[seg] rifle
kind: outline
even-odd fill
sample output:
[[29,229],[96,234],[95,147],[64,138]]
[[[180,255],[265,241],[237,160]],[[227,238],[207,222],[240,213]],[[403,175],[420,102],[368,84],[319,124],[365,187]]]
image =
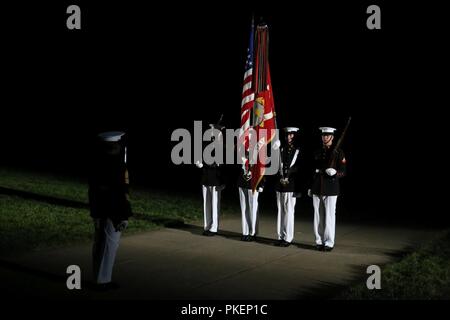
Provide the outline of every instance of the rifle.
[[[288,183],[288,177],[285,177],[284,175],[282,161],[281,145],[281,141],[280,144],[277,151],[278,151],[279,171],[280,176],[281,176],[280,182],[283,186],[284,185]],[[277,123],[275,120],[275,128],[278,129],[277,127]],[[279,138],[278,141],[280,140]],[[285,182],[282,182],[283,181]]]
[[338,154],[338,150],[340,147],[342,143],[349,126],[350,125],[351,117],[349,117],[346,125],[340,137],[333,150],[333,151],[330,163],[329,168],[334,168],[336,164]]
[[223,113],[222,113],[216,125],[219,126],[220,126],[223,119]]

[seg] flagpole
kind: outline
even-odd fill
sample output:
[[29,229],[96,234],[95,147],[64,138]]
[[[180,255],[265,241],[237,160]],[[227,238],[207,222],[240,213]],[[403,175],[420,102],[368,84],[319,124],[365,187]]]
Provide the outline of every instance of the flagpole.
[[[255,67],[256,67],[255,60],[255,55],[254,55],[256,47],[255,46],[255,39],[256,35],[255,28],[255,16],[254,12],[252,12],[251,33],[253,33],[253,37],[252,58],[253,56],[252,67],[255,72]],[[250,157],[250,151],[246,149],[245,150],[248,163],[248,166],[245,167],[246,170],[245,175],[251,179],[252,169],[253,165],[251,164]],[[249,130],[253,129],[254,131],[254,120],[253,122],[254,114],[254,107],[255,101],[253,101],[253,104],[249,111],[249,119],[250,123],[249,126]],[[255,73],[254,71],[253,73],[252,78],[253,87],[255,87]],[[250,145],[250,136],[248,137],[249,141],[249,147]],[[256,92],[254,92],[254,93],[256,97]]]

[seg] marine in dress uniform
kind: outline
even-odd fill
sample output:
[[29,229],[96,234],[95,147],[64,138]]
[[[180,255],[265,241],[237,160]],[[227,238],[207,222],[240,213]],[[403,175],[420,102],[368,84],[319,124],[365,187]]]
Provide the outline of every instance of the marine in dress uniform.
[[263,191],[265,181],[265,177],[263,177],[256,188],[254,192],[253,192],[251,184],[251,172],[246,173],[242,168],[238,178],[237,186],[238,184],[241,211],[242,219],[242,241],[254,241],[256,236],[258,232],[258,198],[259,194]]
[[294,127],[288,127],[284,129],[286,136],[286,145],[280,149],[280,168],[275,186],[278,212],[277,221],[277,231],[279,243],[277,244],[280,246],[286,247],[290,245],[294,236],[294,218],[296,199],[298,195],[295,184],[296,176],[298,170],[298,166],[300,151],[294,144],[295,136],[299,129]]
[[94,282],[101,288],[108,289],[116,286],[112,281],[112,272],[121,234],[128,224],[128,219],[132,214],[129,199],[129,181],[126,160],[127,155],[126,153],[125,132],[106,132],[98,135],[94,151],[94,156],[91,165],[89,184],[89,193],[90,213],[94,221],[95,235],[93,249],[93,260]]
[[308,193],[313,198],[314,216],[314,230],[316,245],[318,250],[330,251],[334,248],[335,242],[335,216],[337,199],[340,191],[339,184],[339,179],[345,176],[346,168],[346,159],[342,150],[333,148],[333,143],[335,128],[327,127],[320,127],[322,134],[322,147],[314,153],[315,172],[312,186]]
[[[215,163],[211,164],[201,163],[197,160],[196,166],[202,169],[202,179],[201,177],[203,200],[204,222],[204,230],[203,235],[208,236],[213,236],[217,234],[219,222],[220,210],[221,191],[225,188],[223,173],[224,164]],[[225,127],[218,124],[210,124],[210,127],[221,131],[225,129]],[[221,138],[222,134],[221,132],[218,138]]]

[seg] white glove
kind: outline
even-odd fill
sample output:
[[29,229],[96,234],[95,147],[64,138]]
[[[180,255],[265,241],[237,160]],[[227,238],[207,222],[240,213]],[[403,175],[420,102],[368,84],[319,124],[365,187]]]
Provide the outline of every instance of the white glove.
[[202,163],[199,161],[198,160],[195,164],[198,168],[202,168],[203,167],[203,163]]
[[263,188],[261,187],[259,187],[258,190],[258,192],[261,192],[259,193],[263,192]]
[[273,149],[275,150],[280,149],[278,148],[282,145],[281,144],[280,140],[277,140],[277,141],[273,143]]
[[126,220],[121,221],[116,227],[115,226],[116,232],[120,232],[124,231],[127,227],[128,225],[128,221]]
[[313,195],[311,189],[308,189],[307,193],[309,197],[312,197]]
[[328,168],[325,170],[328,175],[330,176],[334,176],[337,172],[334,168]]

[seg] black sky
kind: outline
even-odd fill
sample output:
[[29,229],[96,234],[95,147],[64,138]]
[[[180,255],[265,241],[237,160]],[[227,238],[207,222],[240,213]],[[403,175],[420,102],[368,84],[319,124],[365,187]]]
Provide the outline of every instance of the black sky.
[[[173,166],[170,162],[170,134],[174,128],[192,128],[194,120],[215,121],[222,112],[228,128],[238,127],[243,72],[251,15],[263,16],[270,28],[270,63],[279,126],[298,126],[302,129],[301,139],[306,157],[320,142],[317,126],[328,125],[342,129],[348,116],[354,118],[344,146],[350,166],[345,188],[349,198],[373,208],[394,208],[392,213],[407,216],[415,206],[412,202],[427,199],[443,192],[432,179],[443,163],[438,135],[446,126],[441,114],[446,105],[448,66],[447,31],[437,6],[378,2],[382,11],[382,30],[367,30],[365,9],[373,2],[352,3],[344,1],[302,3],[284,2],[249,2],[179,3],[145,4],[131,1],[89,3],[85,1],[54,3],[24,3],[7,5],[3,11],[2,124],[0,130],[3,141],[2,164],[83,174],[87,159],[86,154],[89,138],[102,130],[126,130],[130,135],[130,166],[137,182],[153,187],[180,189],[191,188],[199,175],[193,168]],[[76,3],[82,7],[82,31],[68,31],[65,26],[65,7]]]

